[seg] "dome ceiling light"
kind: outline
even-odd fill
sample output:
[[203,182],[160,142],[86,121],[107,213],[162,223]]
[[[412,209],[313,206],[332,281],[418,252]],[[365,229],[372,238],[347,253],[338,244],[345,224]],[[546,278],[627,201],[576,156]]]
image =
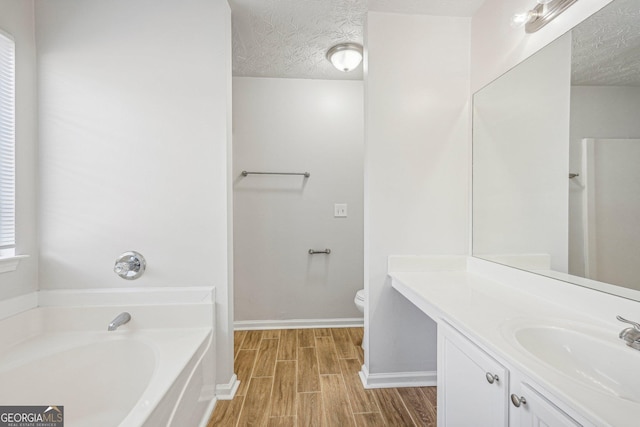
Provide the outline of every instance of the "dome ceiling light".
[[333,65],[337,69],[344,72],[349,72],[357,68],[361,63],[363,56],[363,49],[362,45],[355,43],[340,43],[330,48],[326,53],[326,57]]

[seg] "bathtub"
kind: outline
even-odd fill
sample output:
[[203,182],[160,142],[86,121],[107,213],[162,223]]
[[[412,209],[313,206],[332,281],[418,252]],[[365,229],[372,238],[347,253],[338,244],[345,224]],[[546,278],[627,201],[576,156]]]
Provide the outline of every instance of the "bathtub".
[[[49,294],[40,299],[52,304],[31,309],[0,321],[0,405],[52,405],[64,406],[65,427],[115,427],[199,426],[205,423],[214,400],[213,303],[203,290],[194,294],[205,298],[193,303],[166,304],[92,305],[81,299],[105,300],[96,293],[80,296],[80,305],[72,306],[57,305],[69,300],[69,295]],[[130,312],[133,320],[109,333],[106,325],[122,311]],[[123,300],[136,300],[130,292]],[[165,294],[162,299],[172,300]]]

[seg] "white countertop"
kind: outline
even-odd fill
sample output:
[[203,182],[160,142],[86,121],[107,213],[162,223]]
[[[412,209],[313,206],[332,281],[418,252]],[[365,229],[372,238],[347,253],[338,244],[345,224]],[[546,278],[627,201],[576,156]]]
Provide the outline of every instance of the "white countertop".
[[544,391],[583,416],[587,420],[599,426],[626,427],[640,427],[640,404],[636,403],[584,385],[543,363],[531,355],[512,338],[513,328],[520,324],[567,325],[585,326],[597,333],[597,338],[606,340],[624,351],[634,352],[632,357],[637,357],[638,364],[628,369],[640,369],[640,351],[627,348],[617,336],[624,324],[617,329],[609,323],[603,322],[551,301],[521,291],[514,287],[505,285],[468,271],[434,271],[430,272],[391,272],[392,286],[425,313],[437,322],[446,321],[474,340],[476,344],[508,366],[516,369],[544,388]]

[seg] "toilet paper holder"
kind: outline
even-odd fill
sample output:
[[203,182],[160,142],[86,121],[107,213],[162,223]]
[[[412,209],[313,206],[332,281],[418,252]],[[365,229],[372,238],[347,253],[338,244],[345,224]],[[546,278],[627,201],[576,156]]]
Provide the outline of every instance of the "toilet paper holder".
[[309,249],[308,252],[310,255],[319,254],[331,254],[331,250],[327,248],[328,249],[317,251],[319,250]]

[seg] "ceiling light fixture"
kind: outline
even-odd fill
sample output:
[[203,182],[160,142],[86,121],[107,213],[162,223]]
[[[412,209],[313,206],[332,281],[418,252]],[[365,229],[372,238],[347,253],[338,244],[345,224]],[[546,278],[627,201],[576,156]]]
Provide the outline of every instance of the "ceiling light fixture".
[[515,14],[512,18],[511,25],[514,27],[519,27],[524,25],[526,33],[531,33],[536,32],[554,19],[570,6],[578,0],[537,0],[537,5],[532,9],[526,12]]
[[358,67],[362,60],[363,56],[363,49],[362,45],[355,43],[340,43],[330,48],[326,53],[326,57],[333,65],[337,69],[344,72],[348,72],[353,70]]

